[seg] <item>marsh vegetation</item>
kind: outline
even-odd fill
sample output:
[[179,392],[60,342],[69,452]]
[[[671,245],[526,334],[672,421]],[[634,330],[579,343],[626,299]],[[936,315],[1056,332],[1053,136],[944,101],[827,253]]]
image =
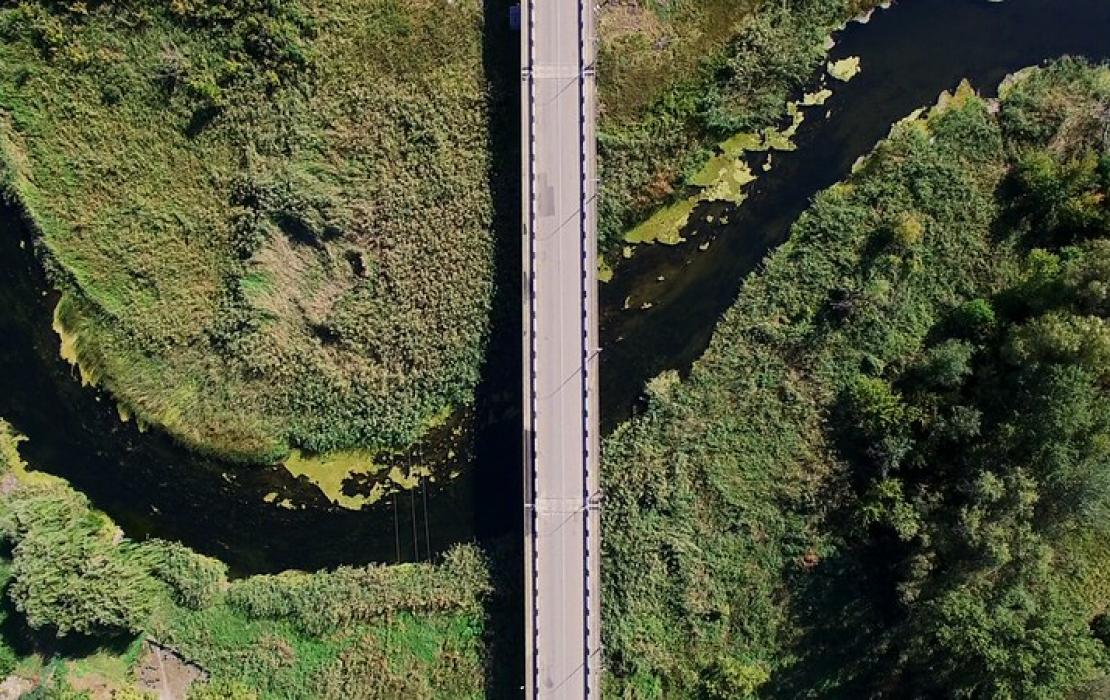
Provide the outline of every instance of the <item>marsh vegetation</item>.
[[[739,133],[759,133],[789,125],[788,103],[802,92],[826,56],[828,35],[856,14],[878,4],[873,0],[804,0],[784,4],[713,0],[665,5],[613,2],[601,8],[600,25],[599,83],[602,103],[599,127],[599,157],[601,168],[599,227],[601,250],[613,256],[627,231],[644,221],[659,205],[676,201],[682,209],[689,186],[698,187],[699,173],[713,156],[716,146]],[[666,229],[679,229],[668,220]]]
[[5,191],[20,203],[41,232],[42,250],[55,284],[65,291],[56,317],[85,376],[107,388],[129,412],[198,449],[237,459],[258,461],[282,457],[295,447],[314,452],[356,447],[387,451],[409,445],[443,414],[471,401],[485,347],[493,282],[487,84],[482,68],[482,8],[476,3],[344,2],[183,2],[156,6],[125,2],[63,4],[30,0],[0,7],[0,136]]

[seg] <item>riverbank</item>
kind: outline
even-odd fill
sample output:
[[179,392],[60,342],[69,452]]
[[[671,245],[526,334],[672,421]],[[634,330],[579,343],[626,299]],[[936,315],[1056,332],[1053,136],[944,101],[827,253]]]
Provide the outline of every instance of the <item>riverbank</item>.
[[[513,475],[507,461],[486,457],[478,467],[451,478],[471,436],[457,438],[465,444],[403,455],[396,464],[407,472],[410,465],[432,467],[434,480],[425,479],[413,490],[396,492],[357,511],[336,507],[321,489],[280,465],[244,465],[229,463],[189,450],[158,429],[143,432],[134,421],[122,422],[112,396],[82,385],[75,370],[58,355],[59,342],[50,321],[58,299],[34,251],[36,237],[12,209],[0,206],[0,336],[0,411],[28,440],[23,446],[24,457],[35,469],[62,476],[138,540],[151,536],[184,542],[194,549],[225,561],[236,574],[275,572],[291,568],[311,570],[372,562],[422,561],[456,543],[504,534],[495,509],[478,509],[486,480],[502,484]],[[356,475],[344,485],[353,496],[373,493],[375,481]],[[476,445],[503,445],[510,451],[511,443],[483,438]]]
[[[671,697],[791,697],[814,691],[862,696],[897,688],[900,695],[947,695],[987,688],[1021,688],[1027,693],[1077,688],[1106,672],[1104,649],[1088,625],[1110,598],[1110,590],[1068,569],[1100,565],[1076,560],[1066,531],[1103,527],[1082,514],[1106,495],[1077,482],[1062,491],[1052,491],[1055,462],[1029,464],[1037,508],[1025,511],[979,504],[968,495],[987,471],[1002,479],[1023,473],[1028,450],[1075,450],[1089,471],[1108,468],[1098,445],[1110,432],[1106,395],[1063,392],[1052,410],[1020,397],[1020,385],[1043,372],[1106,372],[1105,358],[1038,360],[1022,354],[1027,379],[991,380],[1000,346],[1023,333],[1030,318],[1012,300],[1038,273],[1039,245],[1056,251],[1078,239],[1049,239],[1019,193],[998,186],[1031,157],[1066,161],[1099,144],[1096,120],[1110,102],[1110,71],[1064,62],[1011,89],[998,111],[963,87],[927,115],[901,123],[849,179],[821,193],[793,227],[789,238],[746,283],[687,380],[667,372],[649,383],[646,413],[617,429],[605,444],[604,629],[614,692]],[[961,505],[978,513],[975,532],[1031,533],[1036,549],[998,560],[969,552],[956,523]],[[1087,412],[1094,435],[1042,429],[1021,446],[1003,437],[1018,422],[1043,420],[1045,410]],[[998,312],[999,334],[946,346],[957,311],[977,299]],[[963,436],[955,452],[939,452],[947,411],[972,410],[984,426]],[[967,394],[911,394],[911,382],[944,369]],[[1099,210],[1110,182],[1093,177],[1073,186]],[[962,470],[935,476],[951,456],[994,452],[1000,456],[987,464],[960,457]],[[1081,240],[1110,237],[1110,217],[1093,213]],[[1010,596],[1028,596],[1029,615],[1002,615]],[[1054,521],[1048,514],[1062,502],[1086,504]],[[1091,271],[1048,267],[1045,274],[1081,277]],[[1053,629],[1051,652],[1032,640]],[[995,666],[978,655],[1003,646]],[[1011,418],[996,402],[1005,394],[1015,415]],[[1086,260],[1097,270],[1099,254],[1090,247]],[[924,664],[951,671],[930,676]],[[855,431],[876,427],[868,438]]]
[[490,565],[474,546],[455,547],[435,564],[347,567],[318,574],[290,573],[228,581],[224,565],[177,544],[155,539],[135,543],[60,479],[26,469],[19,455],[20,437],[0,421],[0,534],[9,550],[0,560],[0,574],[6,599],[0,607],[0,676],[20,678],[58,693],[67,688],[98,691],[97,697],[138,697],[138,690],[159,691],[141,671],[147,640],[188,666],[196,681],[189,698],[346,697],[486,698],[494,668],[488,653],[501,647],[488,637],[487,608],[491,601]]
[[[851,22],[837,34],[827,60],[837,62],[857,56],[862,70],[848,82],[825,80],[833,92],[820,108],[802,108],[808,115],[794,134],[795,151],[775,151],[771,170],[762,172],[763,155],[746,159],[757,179],[745,187],[743,204],[700,204],[680,233],[688,244],[637,246],[631,258],[618,257],[612,281],[601,286],[601,389],[603,426],[608,431],[637,412],[645,383],[669,368],[684,372],[705,351],[717,322],[736,299],[742,280],[758,269],[766,254],[786,240],[791,226],[815,194],[847,176],[855,160],[869,152],[895,121],[967,78],[979,89],[989,91],[1009,73],[1064,55],[1086,56],[1098,61],[1110,55],[1105,33],[1110,25],[1110,7],[1098,0],[1076,0],[1062,6],[1035,0],[1015,0],[1003,3],[959,0],[936,0],[932,2],[903,2],[871,14],[867,24]],[[798,94],[817,91],[827,66],[822,66]]]

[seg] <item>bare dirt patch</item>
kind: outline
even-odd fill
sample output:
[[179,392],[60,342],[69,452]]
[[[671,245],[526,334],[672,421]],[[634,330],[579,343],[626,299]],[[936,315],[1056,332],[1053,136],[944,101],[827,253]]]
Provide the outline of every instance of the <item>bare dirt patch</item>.
[[199,680],[207,680],[209,674],[198,666],[186,660],[174,651],[155,642],[148,640],[144,645],[144,649],[138,665],[138,687],[142,690],[155,694],[160,700],[185,700],[192,684]]

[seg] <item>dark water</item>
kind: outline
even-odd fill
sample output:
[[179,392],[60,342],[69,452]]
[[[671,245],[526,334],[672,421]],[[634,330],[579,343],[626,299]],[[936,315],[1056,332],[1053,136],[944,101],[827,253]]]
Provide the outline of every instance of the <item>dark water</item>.
[[[831,60],[860,55],[862,72],[846,84],[828,80],[834,94],[824,106],[832,115],[824,120],[822,107],[810,108],[796,138],[797,151],[773,154],[773,169],[751,184],[748,199],[741,207],[705,206],[690,218],[700,230],[683,246],[640,246],[633,257],[617,266],[614,281],[602,287],[601,417],[608,430],[637,410],[644,382],[665,369],[686,369],[705,350],[718,317],[734,302],[744,276],[756,268],[769,250],[786,239],[790,225],[807,206],[814,194],[844,178],[854,161],[888,133],[891,124],[920,106],[933,103],[940,91],[953,88],[965,77],[984,94],[990,94],[1007,73],[1066,54],[1102,59],[1110,55],[1110,0],[1005,0],[999,4],[978,0],[904,0],[887,10],[877,10],[868,25],[853,23],[840,33]],[[708,213],[728,216],[728,225],[714,227],[703,222]],[[713,241],[704,253],[697,247],[707,239]],[[638,308],[646,301],[653,305],[648,310]],[[630,310],[621,308],[630,296]]]
[[[422,559],[456,542],[512,533],[520,524],[518,280],[512,279],[519,254],[512,172],[515,116],[509,111],[491,129],[509,166],[493,184],[500,207],[497,216],[509,234],[498,258],[502,275],[491,356],[479,394],[476,423],[463,452],[476,455],[458,479],[425,485],[355,513],[330,506],[314,486],[295,480],[279,468],[228,465],[190,453],[156,432],[139,433],[133,424],[121,424],[111,400],[79,385],[71,368],[58,357],[58,340],[49,326],[55,302],[31,250],[30,235],[12,210],[0,208],[0,412],[30,439],[23,451],[32,466],[66,477],[135,538],[151,535],[175,539],[229,562],[238,573],[324,567],[345,563]],[[754,183],[744,206],[728,213],[731,224],[700,232],[695,241],[713,240],[708,252],[699,252],[696,245],[644,247],[617,268],[616,280],[602,287],[602,419],[609,428],[633,412],[644,381],[667,368],[686,368],[704,349],[720,314],[732,303],[743,278],[787,233],[789,226],[816,192],[844,177],[853,162],[886,133],[890,124],[968,76],[980,88],[993,88],[1007,72],[1067,53],[1100,58],[1110,54],[1110,0],[1008,0],[998,5],[979,0],[905,0],[899,7],[876,13],[869,25],[852,25],[839,35],[833,58],[861,55],[863,72],[848,84],[835,84],[827,121],[813,108],[796,136],[797,152],[775,154],[773,169]],[[487,39],[487,70],[501,73],[503,87],[513,84],[514,40],[499,29]],[[271,491],[307,507],[290,511],[262,501]],[[621,310],[627,296],[635,307],[650,300],[651,310]]]

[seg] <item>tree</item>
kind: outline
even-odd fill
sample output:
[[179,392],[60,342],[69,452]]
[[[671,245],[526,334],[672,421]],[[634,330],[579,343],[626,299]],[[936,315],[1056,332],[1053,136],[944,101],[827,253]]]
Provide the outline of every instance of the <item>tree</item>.
[[1023,154],[1016,163],[1014,179],[1018,192],[1018,207],[1030,218],[1034,230],[1043,238],[1058,244],[1079,240],[1103,229],[1110,218],[1105,204],[1107,183],[1102,176],[1099,157],[1094,151],[1088,150],[1061,161],[1048,151],[1037,149]]

